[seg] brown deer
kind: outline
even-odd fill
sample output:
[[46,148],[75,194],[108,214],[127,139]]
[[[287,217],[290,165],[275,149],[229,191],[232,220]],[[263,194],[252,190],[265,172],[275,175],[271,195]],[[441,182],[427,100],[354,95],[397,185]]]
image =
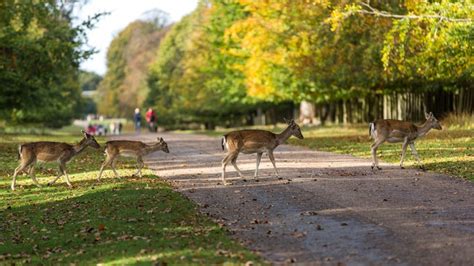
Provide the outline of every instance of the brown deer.
[[222,161],[222,180],[224,185],[226,185],[225,174],[225,167],[230,161],[238,173],[240,177],[245,178],[236,163],[237,158],[240,153],[248,154],[257,153],[256,168],[254,178],[258,178],[258,169],[263,152],[267,153],[272,163],[278,177],[278,171],[276,167],[273,152],[273,150],[292,136],[302,139],[304,138],[299,127],[293,119],[287,122],[288,126],[282,133],[278,134],[263,130],[240,130],[231,132],[223,136],[222,141],[222,149],[227,148],[227,154]]
[[369,124],[369,135],[374,139],[374,143],[371,146],[371,151],[373,159],[372,169],[376,168],[380,170],[381,169],[378,165],[378,160],[376,155],[377,149],[380,145],[386,141],[390,143],[403,142],[402,147],[402,151],[400,163],[400,167],[404,170],[403,163],[408,144],[410,146],[412,153],[415,157],[421,169],[425,169],[415,148],[415,140],[425,135],[432,129],[442,130],[442,128],[439,122],[430,111],[430,113],[425,113],[426,121],[421,125],[418,126],[411,122],[386,119],[387,120],[381,119],[377,120]]
[[150,154],[156,151],[163,151],[169,154],[169,150],[166,142],[161,138],[157,138],[158,142],[150,145],[144,143],[139,141],[119,140],[110,141],[106,142],[105,146],[105,150],[106,158],[100,169],[100,173],[97,179],[99,182],[104,169],[107,165],[111,165],[111,167],[115,175],[115,177],[119,177],[115,167],[117,159],[119,155],[127,157],[134,157],[137,159],[138,167],[137,166],[138,171],[132,175],[137,175],[141,178],[141,171],[144,165],[142,157],[146,155]]
[[83,131],[81,131],[84,137],[78,144],[73,145],[60,142],[48,142],[44,141],[27,143],[19,146],[19,153],[20,165],[15,170],[11,186],[11,190],[15,190],[16,179],[17,175],[23,171],[30,175],[35,184],[39,187],[40,185],[35,177],[34,168],[37,161],[49,162],[56,161],[59,163],[59,172],[57,177],[52,181],[48,183],[48,186],[54,184],[61,176],[65,175],[65,180],[68,186],[72,188],[66,169],[66,163],[70,161],[74,157],[83,151],[86,147],[90,146],[97,149],[101,147],[100,146],[93,136]]

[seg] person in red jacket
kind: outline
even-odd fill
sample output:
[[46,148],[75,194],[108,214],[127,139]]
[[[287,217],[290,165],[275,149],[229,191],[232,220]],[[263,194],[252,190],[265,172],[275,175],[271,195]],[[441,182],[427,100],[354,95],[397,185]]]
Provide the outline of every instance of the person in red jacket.
[[156,119],[157,121],[156,115],[152,108],[149,108],[147,112],[146,113],[146,120],[148,124],[149,131],[152,132],[156,132],[157,127],[156,124]]

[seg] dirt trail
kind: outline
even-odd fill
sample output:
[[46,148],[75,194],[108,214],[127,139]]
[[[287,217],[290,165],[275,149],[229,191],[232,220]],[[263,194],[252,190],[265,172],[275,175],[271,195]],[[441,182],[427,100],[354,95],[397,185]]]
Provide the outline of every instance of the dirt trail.
[[[252,178],[255,167],[256,155],[240,155],[237,163],[248,178],[244,180],[238,177],[232,166],[228,167],[229,179],[234,185],[224,187],[220,183],[220,162],[224,155],[220,145],[220,139],[200,135],[165,133],[160,135],[168,142],[171,154],[157,153],[147,158],[146,163],[160,176],[170,181],[174,187],[201,206],[201,211],[226,226],[234,236],[251,249],[257,251],[271,263],[310,262],[315,264],[384,265],[474,265],[474,183],[433,173],[426,173],[413,169],[403,170],[393,165],[382,164],[383,171],[372,171],[368,160],[325,152],[313,151],[305,148],[283,145],[275,150],[276,163],[282,179],[276,178],[268,157],[264,154],[260,167],[260,176],[257,182]],[[152,142],[154,135],[126,136]]]

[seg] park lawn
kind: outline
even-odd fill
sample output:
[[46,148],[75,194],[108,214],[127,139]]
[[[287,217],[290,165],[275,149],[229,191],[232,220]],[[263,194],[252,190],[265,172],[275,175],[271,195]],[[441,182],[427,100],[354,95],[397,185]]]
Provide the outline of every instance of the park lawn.
[[[46,135],[17,135],[2,134],[0,140],[0,220],[0,264],[68,264],[72,263],[89,264],[147,264],[156,263],[181,264],[242,264],[248,261],[263,263],[260,258],[229,238],[225,230],[200,213],[196,205],[176,192],[167,184],[147,170],[142,178],[135,178],[131,176],[134,170],[133,160],[118,164],[119,172],[123,177],[119,179],[113,178],[112,170],[106,171],[100,184],[95,181],[103,156],[103,151],[89,148],[69,163],[67,168],[74,188],[70,190],[61,179],[51,187],[44,186],[38,189],[24,174],[17,179],[17,191],[10,191],[11,176],[16,165],[18,143],[29,141],[46,140],[63,141],[71,143],[79,141],[81,137],[64,134]],[[57,171],[57,164],[46,164],[38,167],[36,171],[39,182],[44,185],[53,178]],[[97,140],[103,143],[104,139]]]
[[[444,128],[440,131],[432,130],[425,136],[415,142],[415,146],[423,163],[427,170],[464,178],[474,182],[474,128],[470,125],[459,126],[458,124],[453,126]],[[368,131],[368,125],[330,125],[323,127],[303,127],[302,132],[305,138],[300,140],[293,137],[288,140],[289,144],[307,147],[312,149],[352,155],[364,158],[371,158],[370,145],[374,142],[369,138]],[[378,150],[378,160],[390,163],[399,164],[401,153],[401,143],[383,143]],[[409,168],[417,167],[415,158],[411,154],[410,148],[408,148],[404,163],[404,167]],[[197,133],[201,133],[212,136],[221,136],[235,129],[219,130],[213,131],[193,131]],[[278,133],[284,129],[282,125],[276,127],[270,126],[254,126],[249,128],[259,129],[263,129]]]

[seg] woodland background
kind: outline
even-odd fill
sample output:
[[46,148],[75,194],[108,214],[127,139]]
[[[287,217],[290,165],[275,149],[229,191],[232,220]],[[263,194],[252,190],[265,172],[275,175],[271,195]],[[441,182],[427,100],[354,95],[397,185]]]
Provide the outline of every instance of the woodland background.
[[[368,122],[376,118],[390,118],[421,121],[424,111],[431,111],[440,118],[451,113],[473,114],[474,109],[474,95],[473,80],[474,6],[471,0],[435,1],[408,0],[404,1],[290,0],[201,0],[194,12],[172,25],[164,12],[151,12],[147,18],[131,23],[116,36],[107,52],[107,71],[104,77],[79,70],[79,64],[93,53],[94,49],[85,49],[86,33],[104,13],[73,27],[72,12],[80,1],[23,1],[5,0],[0,2],[0,125],[29,124],[50,127],[59,127],[70,124],[72,119],[96,112],[109,117],[131,117],[136,107],[153,108],[157,111],[159,124],[169,128],[186,128],[196,124],[207,128],[276,123],[285,118],[299,117],[299,107],[302,102],[314,113],[317,122],[354,123]],[[85,91],[94,92],[92,97],[83,97]]]

